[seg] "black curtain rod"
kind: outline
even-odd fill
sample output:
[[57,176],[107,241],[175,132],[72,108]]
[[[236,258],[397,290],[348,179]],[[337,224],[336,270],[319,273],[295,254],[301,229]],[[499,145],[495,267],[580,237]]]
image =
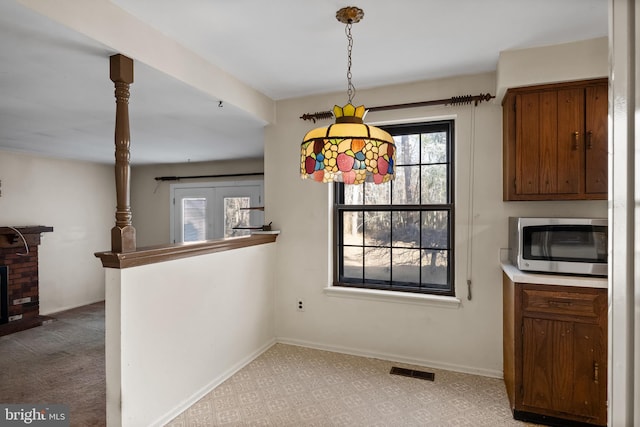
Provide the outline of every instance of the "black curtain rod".
[[157,181],[178,181],[184,179],[194,179],[209,178],[232,177],[255,176],[263,176],[265,173],[240,173],[236,174],[229,174],[207,175],[185,176],[169,176],[155,177],[154,179]]
[[[400,104],[381,106],[368,108],[369,112],[379,111],[411,108],[436,105],[462,105],[474,102],[474,106],[477,106],[479,102],[486,101],[496,97],[488,93],[484,94],[478,95],[470,95],[458,96],[445,99],[427,101],[411,103]],[[333,117],[333,113],[330,111],[322,111],[324,112],[306,113],[299,117],[303,120],[312,120],[315,124],[316,120],[325,119],[329,119]]]

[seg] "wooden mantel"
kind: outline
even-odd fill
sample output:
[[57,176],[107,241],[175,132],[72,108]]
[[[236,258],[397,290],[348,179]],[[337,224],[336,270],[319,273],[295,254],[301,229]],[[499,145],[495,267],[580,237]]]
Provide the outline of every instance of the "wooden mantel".
[[41,240],[41,233],[46,232],[53,232],[53,227],[37,225],[39,226],[14,226],[12,227],[0,226],[0,248],[21,247],[25,244],[20,236],[21,233],[24,237],[28,246],[39,245]]

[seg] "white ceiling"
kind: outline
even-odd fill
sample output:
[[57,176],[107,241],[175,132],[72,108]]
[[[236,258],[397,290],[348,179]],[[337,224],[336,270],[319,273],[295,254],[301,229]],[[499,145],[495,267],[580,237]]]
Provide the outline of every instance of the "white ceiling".
[[[358,6],[366,10],[363,21],[353,26],[353,79],[357,89],[495,70],[500,51],[607,36],[607,0],[363,0]],[[113,141],[115,104],[107,57],[118,52],[112,39],[94,40],[26,7],[51,0],[0,0],[0,149],[29,152],[49,156],[113,163]],[[343,25],[334,19],[336,10],[350,4],[334,0],[234,0],[91,0],[127,11],[139,26],[151,27],[214,66],[221,68],[246,85],[274,100],[346,90],[346,39]],[[219,160],[262,156],[264,119],[226,101],[218,108],[220,98],[170,76],[135,58],[135,76],[130,103],[132,164]],[[68,4],[87,0],[64,0]]]

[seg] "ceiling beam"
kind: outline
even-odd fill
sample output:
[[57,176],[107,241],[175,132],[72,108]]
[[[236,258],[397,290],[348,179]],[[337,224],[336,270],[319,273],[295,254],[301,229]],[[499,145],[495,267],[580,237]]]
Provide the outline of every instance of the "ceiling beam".
[[216,99],[235,106],[263,121],[265,125],[275,122],[275,101],[244,83],[212,63],[153,28],[108,0],[57,0],[53,2],[49,0],[18,0],[18,2],[35,11],[99,42],[120,53],[169,75],[211,96]]

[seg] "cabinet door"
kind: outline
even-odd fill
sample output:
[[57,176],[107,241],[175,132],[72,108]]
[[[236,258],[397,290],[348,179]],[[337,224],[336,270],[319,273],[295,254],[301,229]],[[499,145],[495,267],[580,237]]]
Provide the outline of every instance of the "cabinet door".
[[539,194],[554,194],[558,192],[558,146],[557,142],[558,120],[558,95],[556,91],[548,91],[539,93],[540,113],[539,133],[540,155]]
[[574,413],[574,371],[576,354],[574,344],[575,333],[574,332],[575,324],[571,322],[559,321],[552,321],[553,326],[552,330],[553,338],[553,361],[550,366],[552,373],[552,396],[553,398],[551,407],[553,410],[571,414]]
[[522,401],[523,405],[582,417],[595,421],[606,422],[606,355],[602,347],[603,336],[598,325],[524,317],[523,322],[523,336]]
[[558,193],[573,194],[582,192],[584,175],[584,114],[585,110],[584,103],[584,89],[580,88],[558,90],[558,133],[557,137],[558,145]]
[[608,85],[605,78],[508,89],[503,102],[503,200],[607,200],[608,135],[607,128],[608,98],[607,93]]
[[529,94],[517,95],[516,100],[516,121],[517,125],[516,138],[516,193],[521,194],[538,194],[539,164],[540,153],[538,141],[539,139],[539,97],[537,93]]
[[586,172],[585,193],[602,193],[606,194],[608,190],[607,180],[608,160],[607,156],[608,150],[608,133],[607,126],[608,104],[608,85],[599,85],[586,88],[586,118],[585,122],[586,136]]
[[583,416],[596,418],[602,423],[606,423],[606,387],[607,377],[606,352],[602,344],[605,340],[598,325],[576,324],[573,344],[575,356],[574,370],[573,403],[572,413]]
[[573,397],[573,386],[574,348],[573,343],[574,325],[570,322],[531,318],[523,318],[523,367],[522,390],[523,404],[527,406],[554,410],[571,414],[574,406]]
[[521,388],[523,405],[539,408],[553,408],[553,370],[549,368],[554,365],[553,337],[553,321],[541,319],[523,318],[522,356],[522,377]]
[[518,125],[516,135],[516,193],[521,194],[553,194],[557,192],[557,170],[558,166],[557,155],[557,91],[547,91],[538,93],[523,94],[516,97],[516,121]]

